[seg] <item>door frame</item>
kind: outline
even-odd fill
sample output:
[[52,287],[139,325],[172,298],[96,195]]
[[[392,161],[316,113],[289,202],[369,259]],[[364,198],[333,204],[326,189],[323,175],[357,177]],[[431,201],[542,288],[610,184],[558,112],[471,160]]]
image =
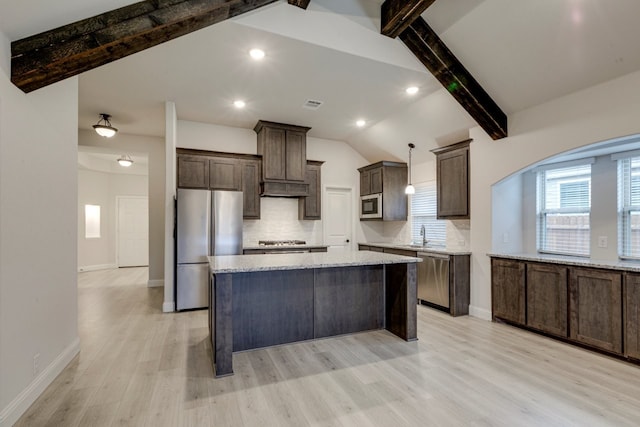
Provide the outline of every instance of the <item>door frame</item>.
[[[354,192],[354,187],[330,185],[323,186],[322,203],[322,218],[328,218],[327,211],[328,207],[327,200],[327,192],[330,190],[336,190],[348,193],[351,210],[351,237],[349,243],[345,248],[349,250],[354,250],[354,239],[356,223],[354,213],[354,200],[353,196]],[[324,219],[322,222],[323,243],[325,244],[328,242],[326,221]]]
[[[149,196],[120,195],[116,195],[115,230],[115,262],[116,268],[120,268],[119,249],[119,241],[120,237],[119,226],[119,212],[121,200],[126,199],[130,200],[135,199],[143,199],[147,200],[147,207],[148,207]],[[149,209],[147,208],[147,228],[149,228]],[[148,253],[147,255],[149,258],[149,243],[146,248]],[[149,242],[149,230],[147,231],[148,235],[147,239]]]

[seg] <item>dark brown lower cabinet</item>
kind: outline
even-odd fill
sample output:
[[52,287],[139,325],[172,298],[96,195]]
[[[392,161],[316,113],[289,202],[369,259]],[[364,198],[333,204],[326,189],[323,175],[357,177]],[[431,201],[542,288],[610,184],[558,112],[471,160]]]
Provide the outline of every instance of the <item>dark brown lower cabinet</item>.
[[521,325],[525,325],[526,319],[525,304],[525,263],[518,261],[492,258],[492,310],[494,319],[497,318]]
[[570,275],[570,302],[569,306],[570,318],[570,338],[581,343],[604,350],[619,354],[623,354],[622,341],[622,274],[618,272],[586,268],[571,268]]
[[625,293],[624,303],[625,321],[625,334],[624,338],[625,342],[625,346],[624,354],[628,357],[640,360],[640,274],[632,274],[630,273],[625,275],[624,279]]
[[566,338],[568,336],[567,303],[568,268],[566,266],[549,264],[526,263],[526,305],[527,309],[526,322],[527,326],[551,334]]

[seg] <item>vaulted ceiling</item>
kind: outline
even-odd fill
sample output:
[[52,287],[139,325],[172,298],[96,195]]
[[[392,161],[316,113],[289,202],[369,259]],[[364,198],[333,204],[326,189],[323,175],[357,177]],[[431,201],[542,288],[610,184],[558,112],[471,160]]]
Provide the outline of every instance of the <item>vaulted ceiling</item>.
[[[416,142],[415,161],[430,160],[429,149],[456,139],[476,123],[418,61],[401,41],[380,35],[380,0],[312,0],[305,11],[282,0],[278,2],[80,75],[79,126],[88,129],[97,121],[99,112],[108,112],[122,132],[147,135],[164,135],[164,101],[175,100],[179,119],[250,128],[260,119],[288,122],[312,127],[310,136],[345,140],[369,160],[392,159],[406,160],[406,142]],[[640,3],[635,0],[565,0],[514,1],[510,0],[437,0],[421,15],[507,115],[640,69],[640,52],[635,46],[640,34],[635,18],[640,15]],[[62,0],[55,2],[0,1],[0,29],[13,41],[113,9],[135,1]],[[266,50],[268,56],[260,63],[251,62],[246,52],[256,45]],[[302,105],[307,98],[325,102],[318,111],[305,110]],[[231,102],[243,97],[248,107],[241,111],[232,109]],[[403,92],[408,85],[421,86],[419,94],[411,98]],[[359,129],[353,124],[358,117],[368,120],[365,128]]]

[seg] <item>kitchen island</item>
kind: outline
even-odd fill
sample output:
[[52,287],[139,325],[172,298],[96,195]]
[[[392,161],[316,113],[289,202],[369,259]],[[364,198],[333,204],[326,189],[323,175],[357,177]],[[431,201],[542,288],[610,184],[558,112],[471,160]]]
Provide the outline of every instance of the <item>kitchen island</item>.
[[340,252],[222,256],[209,257],[210,273],[209,327],[215,375],[219,377],[233,374],[232,357],[233,352],[312,339],[385,328],[406,341],[416,340],[416,265],[418,258],[373,252],[339,251]]

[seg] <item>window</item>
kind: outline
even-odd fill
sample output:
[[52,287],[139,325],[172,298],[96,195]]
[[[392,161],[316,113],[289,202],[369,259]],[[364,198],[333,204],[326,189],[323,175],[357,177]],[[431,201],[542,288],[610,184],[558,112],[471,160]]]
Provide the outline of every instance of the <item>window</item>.
[[412,236],[412,241],[421,241],[422,237],[420,234],[421,227],[424,225],[426,233],[426,237],[429,242],[437,244],[446,244],[446,221],[436,219],[437,213],[437,203],[436,182],[433,181],[428,183],[415,185],[416,191],[412,196],[411,202]]
[[618,160],[618,243],[619,241],[618,253],[621,258],[640,258],[640,157],[634,157],[632,158],[624,158]]
[[537,181],[537,231],[538,251],[570,255],[589,256],[590,250],[591,164],[543,170],[538,172]]
[[100,205],[85,205],[85,238],[100,238]]

